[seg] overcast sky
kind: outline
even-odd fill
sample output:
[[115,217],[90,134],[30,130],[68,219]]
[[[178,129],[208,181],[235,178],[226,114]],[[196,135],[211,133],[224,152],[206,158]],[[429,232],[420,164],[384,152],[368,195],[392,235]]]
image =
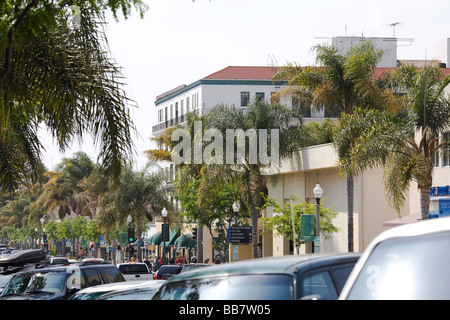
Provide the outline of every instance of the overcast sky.
[[[111,21],[106,30],[113,57],[122,68],[128,84],[126,90],[131,98],[137,102],[139,108],[131,111],[140,136],[135,138],[137,167],[142,167],[146,161],[143,151],[150,148],[151,128],[156,122],[155,96],[183,84],[189,84],[228,66],[252,66],[283,65],[287,62],[296,62],[302,65],[312,64],[315,60],[310,50],[313,45],[325,41],[330,37],[341,36],[392,37],[395,30],[395,37],[400,38],[397,59],[435,59],[436,42],[450,37],[450,1],[446,0],[388,0],[368,1],[342,0],[199,0],[145,0],[150,7],[142,20],[136,13],[127,20],[120,18],[119,22]],[[50,170],[64,157],[69,157],[78,150],[84,150],[96,161],[97,152],[89,142],[81,144],[75,141],[72,149],[62,155],[52,144],[51,139],[47,139],[45,145],[48,151],[44,153],[45,163]],[[399,22],[394,29],[390,24]]]

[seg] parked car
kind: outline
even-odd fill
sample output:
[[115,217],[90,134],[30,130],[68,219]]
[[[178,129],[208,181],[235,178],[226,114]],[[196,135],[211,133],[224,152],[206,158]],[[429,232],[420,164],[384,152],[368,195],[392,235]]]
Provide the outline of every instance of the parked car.
[[18,272],[33,269],[38,265],[44,265],[46,264],[45,260],[46,256],[42,250],[36,249],[29,249],[27,250],[17,251],[8,255],[0,257],[0,293],[12,277]]
[[209,264],[195,263],[190,263],[192,264],[187,264],[183,265],[181,272],[184,272],[194,270],[201,268],[210,266]]
[[149,280],[151,281],[128,281],[124,282],[107,284],[86,288],[79,291],[72,296],[70,300],[151,300],[160,287],[166,282],[164,280],[158,281]]
[[68,259],[64,257],[50,257],[47,263],[50,265],[68,265],[70,264]]
[[149,270],[147,265],[145,263],[141,263],[135,262],[137,263],[122,263],[117,265],[117,266],[119,270],[127,281],[144,280],[152,280],[153,278],[153,273]]
[[156,280],[166,280],[172,277],[172,276],[180,273],[183,267],[180,265],[162,265],[158,270],[157,272],[153,274],[153,279]]
[[169,279],[160,289],[153,299],[158,300],[243,300],[288,300],[304,298],[311,299],[337,299],[342,288],[347,278],[361,254],[353,253],[351,254],[315,254],[288,256],[273,258],[262,258],[216,265],[180,274]]
[[393,228],[383,232],[372,241],[362,255],[351,274],[341,294],[339,299],[355,299],[359,300],[376,299],[416,300],[439,299],[450,299],[450,277],[448,270],[450,263],[450,218],[437,218],[425,221],[421,221]]
[[119,282],[126,281],[116,266],[110,264],[88,265],[81,265],[75,265],[55,267],[41,267],[30,269],[16,273],[9,281],[0,295],[0,300],[62,300],[69,299],[74,293],[83,288],[114,282]]

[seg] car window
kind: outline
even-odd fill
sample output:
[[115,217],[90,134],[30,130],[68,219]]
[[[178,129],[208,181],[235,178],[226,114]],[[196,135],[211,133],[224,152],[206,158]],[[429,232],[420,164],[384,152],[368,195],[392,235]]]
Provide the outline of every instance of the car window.
[[100,275],[96,269],[84,269],[84,272],[86,277],[87,285],[90,286],[94,286],[98,285],[103,284],[102,280]]
[[119,268],[120,272],[124,274],[145,274],[149,273],[147,266],[143,264],[129,264],[127,265],[120,265]]
[[6,287],[2,292],[1,296],[14,295],[20,295],[43,292],[52,293],[61,293],[64,291],[66,278],[66,272],[47,272],[43,273],[39,272],[34,272],[32,273],[28,273],[18,274],[14,277],[11,280]]
[[376,246],[365,263],[350,291],[347,299],[405,299],[412,300],[435,299],[450,299],[450,274],[447,269],[450,264],[450,231],[435,234],[412,237],[403,237],[386,240]]
[[181,272],[182,267],[176,266],[172,267],[168,267],[162,266],[159,271],[158,273],[165,274],[176,274]]
[[338,267],[333,267],[332,269],[335,276],[336,281],[337,281],[340,288],[340,291],[343,287],[355,265],[356,261],[355,262],[355,263],[343,265]]
[[338,294],[331,276],[328,270],[324,270],[319,272],[313,273],[306,276],[303,281],[303,296],[314,295],[320,295],[321,299],[328,300],[335,300],[338,298]]
[[235,300],[292,300],[294,296],[294,292],[293,277],[285,274],[265,274],[261,275],[239,275],[223,277],[206,278],[182,281],[165,284],[160,291],[156,294],[155,299],[168,300],[226,300],[230,299]]
[[104,268],[100,269],[102,270],[107,282],[112,283],[110,282],[115,282],[124,281],[124,279],[122,275],[120,274],[119,270],[115,267],[106,267],[108,268]]

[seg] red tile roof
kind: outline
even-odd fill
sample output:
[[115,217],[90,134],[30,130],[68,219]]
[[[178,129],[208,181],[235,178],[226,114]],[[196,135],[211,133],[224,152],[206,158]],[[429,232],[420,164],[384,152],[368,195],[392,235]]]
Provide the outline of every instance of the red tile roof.
[[265,66],[230,66],[223,69],[205,77],[202,79],[229,79],[227,80],[235,79],[258,80],[271,80],[277,71],[279,67]]

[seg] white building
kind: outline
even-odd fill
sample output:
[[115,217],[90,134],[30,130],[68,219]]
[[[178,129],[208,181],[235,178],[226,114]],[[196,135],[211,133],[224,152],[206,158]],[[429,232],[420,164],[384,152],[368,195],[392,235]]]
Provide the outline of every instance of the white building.
[[162,94],[156,97],[155,105],[157,110],[157,122],[152,131],[154,136],[158,136],[167,128],[179,123],[186,121],[186,115],[191,112],[201,115],[213,107],[221,103],[245,108],[251,99],[264,99],[269,102],[271,95],[281,87],[282,82],[274,82],[273,77],[277,71],[277,67],[245,66],[230,66],[187,85],[183,85]]

